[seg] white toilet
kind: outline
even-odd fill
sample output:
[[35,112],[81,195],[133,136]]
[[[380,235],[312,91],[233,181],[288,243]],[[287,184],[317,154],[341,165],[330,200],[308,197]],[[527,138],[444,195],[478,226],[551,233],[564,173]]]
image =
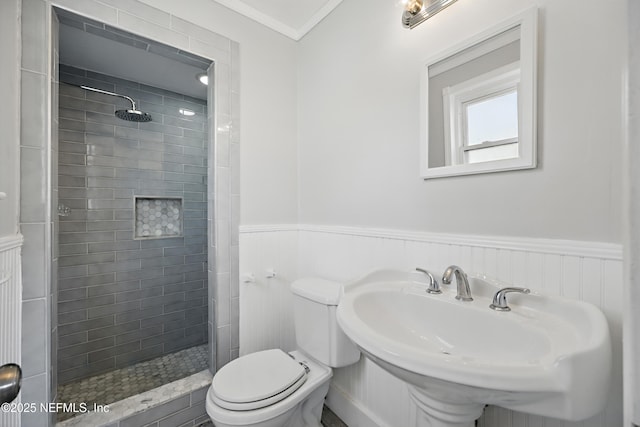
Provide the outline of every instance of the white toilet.
[[341,330],[336,321],[336,310],[342,291],[342,284],[315,278],[297,280],[291,285],[294,296],[294,316],[296,339],[299,350],[288,354],[278,349],[267,350],[245,355],[227,364],[216,373],[207,394],[206,410],[216,427],[246,426],[257,427],[321,427],[320,420],[325,397],[328,392],[333,367],[347,366],[359,360],[360,352]]

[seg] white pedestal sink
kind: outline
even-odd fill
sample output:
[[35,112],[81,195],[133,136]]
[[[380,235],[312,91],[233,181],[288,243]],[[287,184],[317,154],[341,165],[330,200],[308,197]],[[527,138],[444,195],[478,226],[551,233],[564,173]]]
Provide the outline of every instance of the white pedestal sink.
[[479,277],[469,277],[474,301],[464,302],[455,300],[455,287],[443,286],[443,294],[427,294],[426,275],[382,269],[346,286],[337,311],[338,324],[367,357],[396,377],[406,382],[417,409],[412,417],[414,427],[472,427],[486,405],[491,404],[523,412],[574,421],[588,418],[603,410],[609,389],[611,365],[611,348],[608,325],[602,313],[592,304],[554,296],[509,294],[510,312],[499,312],[488,308],[496,291],[510,285]]

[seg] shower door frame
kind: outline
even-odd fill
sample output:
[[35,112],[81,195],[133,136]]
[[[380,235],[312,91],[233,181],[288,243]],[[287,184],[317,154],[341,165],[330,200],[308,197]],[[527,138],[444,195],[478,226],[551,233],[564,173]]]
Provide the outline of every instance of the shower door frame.
[[[21,135],[20,201],[21,205],[20,225],[24,232],[23,271],[41,264],[44,270],[39,280],[24,285],[37,291],[32,297],[23,295],[23,318],[44,315],[37,330],[22,330],[22,348],[29,350],[23,356],[22,364],[26,371],[22,391],[23,401],[42,403],[53,402],[56,396],[57,306],[56,262],[57,166],[57,73],[58,25],[53,7],[60,8],[211,60],[212,64],[208,71],[210,83],[207,97],[208,111],[208,326],[209,368],[212,373],[239,354],[239,317],[232,315],[239,312],[238,285],[240,141],[239,44],[223,36],[135,0],[124,2],[112,0],[22,0],[22,53],[21,74],[42,83],[39,90],[25,90],[24,83],[21,93],[22,112],[32,107],[41,109],[43,117],[21,114],[21,128],[30,130],[29,134],[42,136],[31,140]],[[26,414],[22,416],[24,425],[45,425],[42,414]],[[46,422],[51,426],[54,417],[49,415]],[[41,63],[42,67],[30,67],[31,63]]]

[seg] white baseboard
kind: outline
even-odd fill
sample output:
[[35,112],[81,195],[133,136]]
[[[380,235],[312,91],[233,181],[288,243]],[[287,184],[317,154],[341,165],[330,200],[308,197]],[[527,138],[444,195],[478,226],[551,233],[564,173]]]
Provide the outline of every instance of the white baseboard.
[[349,426],[358,427],[393,427],[382,420],[374,414],[360,402],[354,400],[332,382],[325,403],[337,416]]

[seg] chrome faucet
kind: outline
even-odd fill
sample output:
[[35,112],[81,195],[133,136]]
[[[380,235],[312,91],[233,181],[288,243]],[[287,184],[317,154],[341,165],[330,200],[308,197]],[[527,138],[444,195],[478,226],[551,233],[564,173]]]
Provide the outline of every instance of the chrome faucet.
[[425,274],[429,277],[429,282],[430,280],[429,286],[426,292],[432,294],[441,294],[442,292],[438,283],[434,276],[431,273],[424,269],[420,268],[416,268],[416,271],[421,272]]
[[512,309],[507,305],[506,295],[507,293],[514,292],[525,294],[529,294],[531,290],[527,288],[513,287],[508,287],[501,289],[495,294],[493,300],[491,305],[490,303],[490,308],[497,311],[509,311]]
[[471,294],[470,288],[466,273],[459,267],[455,265],[450,265],[445,271],[442,277],[442,283],[446,284],[450,284],[452,280],[452,275],[455,274],[457,285],[457,295],[455,298],[462,301],[473,301]]

